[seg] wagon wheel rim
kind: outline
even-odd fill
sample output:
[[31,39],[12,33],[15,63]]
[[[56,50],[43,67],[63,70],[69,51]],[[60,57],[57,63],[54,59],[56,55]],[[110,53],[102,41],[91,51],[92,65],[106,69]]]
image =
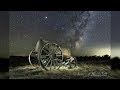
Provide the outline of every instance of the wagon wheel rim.
[[39,66],[38,65],[38,61],[36,53],[34,52],[34,48],[30,53],[28,58],[29,60],[29,64],[35,67]]
[[62,64],[63,58],[63,54],[61,49],[60,46],[55,43],[48,43],[45,45],[44,46],[41,50],[41,53],[39,54],[40,56],[40,60],[39,58],[42,67],[46,70],[57,69],[59,69]]
[[77,67],[77,61],[74,57],[74,60],[70,61],[68,61],[64,64],[65,66],[66,67],[70,69],[72,69],[76,67]]
[[70,62],[71,66],[71,68],[75,68],[77,65],[77,61],[76,60],[72,60],[74,61]]

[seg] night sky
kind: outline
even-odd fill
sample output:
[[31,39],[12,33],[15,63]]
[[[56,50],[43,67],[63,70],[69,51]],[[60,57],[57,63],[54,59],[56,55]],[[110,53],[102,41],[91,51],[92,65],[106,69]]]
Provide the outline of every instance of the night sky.
[[71,49],[71,50],[73,54],[78,56],[83,55],[104,55],[106,54],[110,55],[110,49],[111,29],[111,12],[107,11],[13,11],[15,12],[10,12],[9,27],[10,25],[9,38],[9,45],[10,55],[19,55],[21,56],[28,55],[31,50],[35,47],[37,41],[41,38],[42,38],[51,42],[54,42],[58,44],[62,47]]
[[9,13],[6,11],[0,11],[0,58],[8,58],[9,56]]
[[112,16],[111,29],[111,56],[113,57],[117,56],[120,57],[120,11],[112,11]]
[[[95,12],[89,11],[91,12],[86,11],[82,12],[78,12],[52,11],[44,11],[34,12],[36,11],[30,12],[10,12],[8,15],[8,12],[4,11],[0,11],[0,57],[5,58],[3,57],[8,57],[8,54],[13,55],[28,55],[31,49],[35,47],[36,42],[38,41],[40,37],[43,37],[43,39],[49,40],[56,43],[60,44],[61,47],[65,47],[74,48],[72,51],[78,55],[102,55],[106,53],[109,54],[112,52],[112,57],[116,56],[120,56],[119,52],[120,50],[120,34],[119,36],[120,30],[119,31],[120,25],[119,26],[120,21],[120,12],[118,11],[112,11],[112,13],[111,13],[107,11],[93,11]],[[83,23],[85,24],[80,25],[78,24]],[[110,51],[110,45],[111,46],[111,50],[113,51]],[[82,20],[79,18],[83,18]],[[67,38],[71,38],[70,40]],[[77,34],[74,33],[77,32]],[[9,17],[10,14],[10,19]],[[83,22],[86,21],[85,23]]]

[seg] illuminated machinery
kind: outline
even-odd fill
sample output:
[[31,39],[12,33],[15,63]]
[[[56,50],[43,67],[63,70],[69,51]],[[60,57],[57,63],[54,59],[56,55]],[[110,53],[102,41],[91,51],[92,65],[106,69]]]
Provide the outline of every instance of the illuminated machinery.
[[72,67],[72,68],[76,66],[76,60],[75,58],[71,56],[68,58],[69,57],[65,58],[64,55],[64,54],[61,48],[58,44],[54,43],[51,43],[47,41],[40,39],[37,43],[35,48],[30,52],[29,57],[29,62],[32,66],[36,67],[37,66],[39,67],[40,65],[43,69],[47,70],[58,69],[62,66],[68,67]]

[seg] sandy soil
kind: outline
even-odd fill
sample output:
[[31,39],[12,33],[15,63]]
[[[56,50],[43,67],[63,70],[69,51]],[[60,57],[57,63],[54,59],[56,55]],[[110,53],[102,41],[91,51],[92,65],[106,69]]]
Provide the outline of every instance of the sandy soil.
[[75,68],[69,69],[66,67],[64,67],[64,66],[59,69],[56,70],[56,69],[48,71],[43,70],[41,67],[34,67],[30,65],[22,66],[14,67],[10,67],[9,74],[9,78],[12,79],[108,79],[115,78],[111,76],[111,72],[110,67],[109,65],[102,65],[98,64],[100,65],[92,64],[80,64]]

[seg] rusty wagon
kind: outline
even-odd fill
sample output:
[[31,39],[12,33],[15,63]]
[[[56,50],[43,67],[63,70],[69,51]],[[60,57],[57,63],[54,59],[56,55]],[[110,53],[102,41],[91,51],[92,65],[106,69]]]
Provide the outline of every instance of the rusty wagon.
[[72,68],[75,67],[76,67],[76,61],[75,57],[70,56],[70,57],[65,58],[65,56],[62,49],[58,44],[54,43],[52,43],[48,41],[41,39],[37,42],[37,43],[35,48],[30,52],[29,57],[29,62],[31,65],[35,67],[35,66],[39,66],[37,67],[41,66],[43,69],[48,70],[54,69],[58,69],[62,66],[66,66],[64,67],[68,66]]

